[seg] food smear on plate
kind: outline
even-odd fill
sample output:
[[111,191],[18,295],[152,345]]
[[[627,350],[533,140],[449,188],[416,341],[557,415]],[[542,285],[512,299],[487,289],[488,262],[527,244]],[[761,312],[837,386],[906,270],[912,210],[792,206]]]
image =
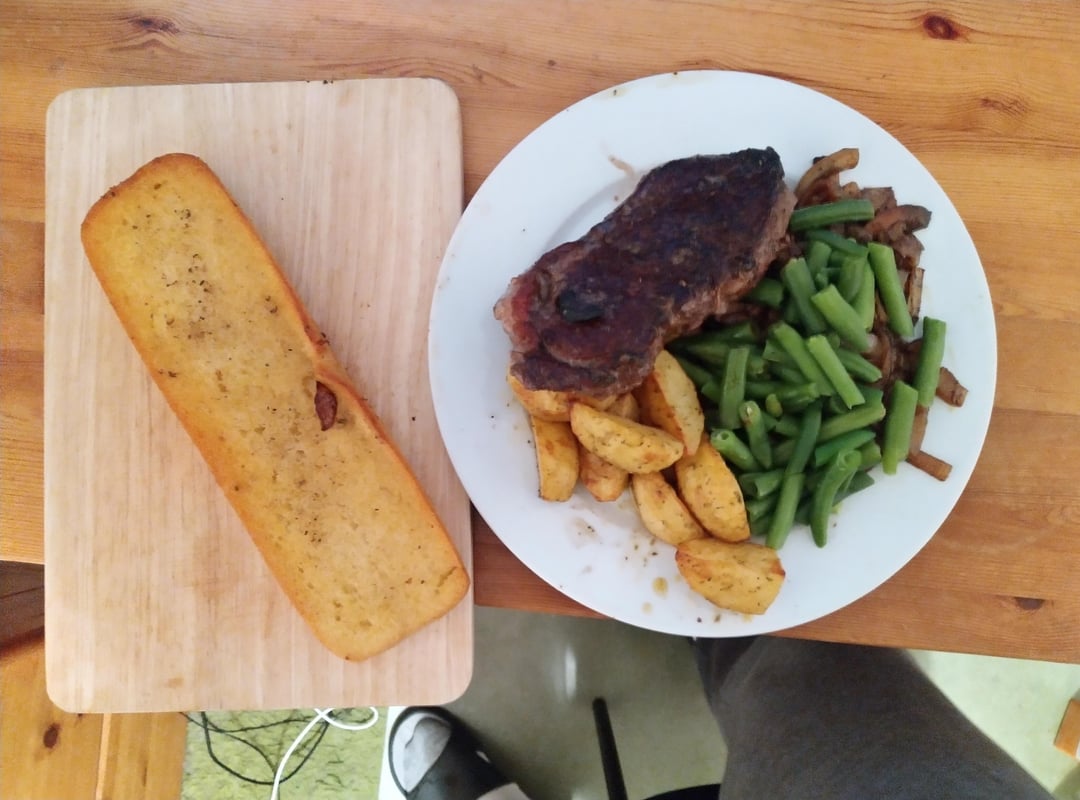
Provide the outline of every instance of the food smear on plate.
[[719,607],[749,614],[764,614],[779,593],[785,574],[777,553],[797,522],[809,524],[815,543],[825,546],[829,521],[842,499],[873,484],[874,466],[891,475],[904,460],[944,481],[950,465],[921,450],[929,408],[935,397],[960,406],[967,391],[942,364],[946,323],[924,318],[921,338],[914,338],[922,294],[921,244],[914,234],[931,221],[928,209],[898,203],[892,190],[840,182],[840,174],[858,165],[858,149],[846,148],[816,160],[791,192],[777,154],[769,149],[674,160],[647,173],[629,198],[579,240],[558,246],[513,280],[494,310],[513,343],[507,381],[532,420],[542,498],[565,501],[579,481],[599,502],[615,500],[629,486],[646,530],[675,549],[677,569],[690,587]]

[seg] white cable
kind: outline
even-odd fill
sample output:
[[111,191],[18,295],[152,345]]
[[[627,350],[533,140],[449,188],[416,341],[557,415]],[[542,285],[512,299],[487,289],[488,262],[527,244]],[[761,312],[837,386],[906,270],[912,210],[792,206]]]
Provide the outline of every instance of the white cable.
[[360,731],[372,727],[379,719],[378,710],[374,707],[369,707],[372,716],[363,722],[356,724],[343,723],[333,718],[330,714],[336,709],[313,709],[316,715],[303,729],[288,748],[279,763],[274,778],[270,800],[278,800],[279,788],[287,764],[296,749],[305,739],[310,732],[320,721],[325,721],[330,726],[349,731]]

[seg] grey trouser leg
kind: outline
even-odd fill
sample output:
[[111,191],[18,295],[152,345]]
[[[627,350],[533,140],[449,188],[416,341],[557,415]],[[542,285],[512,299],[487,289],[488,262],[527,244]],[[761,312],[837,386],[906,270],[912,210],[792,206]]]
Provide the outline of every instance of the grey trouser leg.
[[719,800],[779,800],[786,798],[837,800],[945,800],[1051,800],[1050,794],[979,730],[932,684],[905,651],[765,637],[741,640],[700,640],[694,645],[706,693],[728,747],[728,759]]

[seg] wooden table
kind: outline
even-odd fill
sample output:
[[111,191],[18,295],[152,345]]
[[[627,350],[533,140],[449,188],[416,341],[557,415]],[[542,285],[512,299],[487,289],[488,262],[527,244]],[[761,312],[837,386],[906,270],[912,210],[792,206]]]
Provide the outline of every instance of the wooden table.
[[[42,392],[44,125],[46,105],[60,92],[75,87],[154,83],[337,79],[364,76],[439,76],[458,92],[464,119],[466,200],[512,146],[548,117],[592,92],[637,77],[671,70],[728,69],[763,72],[821,90],[865,113],[900,139],[940,181],[969,227],[987,272],[997,316],[1000,367],[995,411],[982,457],[958,506],[930,544],[900,573],[870,595],[829,617],[791,631],[792,636],[1080,662],[1080,435],[1080,201],[1073,185],[1080,170],[1080,97],[1074,80],[1080,63],[1080,9],[1062,2],[831,3],[583,2],[313,0],[297,4],[257,0],[215,3],[10,0],[5,6],[0,43],[0,190],[0,240],[3,258],[0,371],[2,559],[42,561]],[[576,614],[588,613],[538,580],[509,553],[478,517],[475,525],[476,600],[484,605]]]

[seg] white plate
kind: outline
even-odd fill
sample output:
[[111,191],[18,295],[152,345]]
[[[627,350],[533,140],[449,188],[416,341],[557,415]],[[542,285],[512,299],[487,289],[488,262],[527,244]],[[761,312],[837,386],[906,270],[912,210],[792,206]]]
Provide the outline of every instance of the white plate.
[[[487,178],[465,211],[444,258],[430,314],[430,376],[439,426],[454,465],[476,508],[511,551],[545,581],[586,606],[608,616],[649,629],[683,635],[736,636],[770,632],[814,620],[855,601],[888,579],[924,546],[951,511],[975,466],[989,423],[996,377],[996,339],[989,289],[974,245],[950,200],[930,174],[897,140],[859,113],[822,94],[782,80],[746,73],[701,71],[667,74],[640,79],[593,95],[554,116],[517,145]],[[899,200],[931,208],[932,224],[919,235],[925,245],[924,312],[949,323],[945,360],[971,392],[960,410],[934,403],[924,449],[954,464],[950,479],[941,483],[904,463],[895,477],[876,474],[877,485],[845,502],[830,530],[828,547],[816,548],[805,528],[793,530],[781,553],[788,580],[766,614],[755,617],[722,611],[689,590],[674,567],[673,548],[650,537],[639,522],[629,491],[616,503],[597,503],[581,487],[568,503],[550,503],[538,499],[535,460],[527,418],[504,383],[510,343],[491,310],[512,277],[526,270],[546,250],[583,234],[628,195],[644,172],[668,160],[699,153],[722,153],[769,145],[780,153],[790,184],[797,180],[815,157],[848,145],[861,149],[861,163],[847,176],[863,185],[893,185]]]

